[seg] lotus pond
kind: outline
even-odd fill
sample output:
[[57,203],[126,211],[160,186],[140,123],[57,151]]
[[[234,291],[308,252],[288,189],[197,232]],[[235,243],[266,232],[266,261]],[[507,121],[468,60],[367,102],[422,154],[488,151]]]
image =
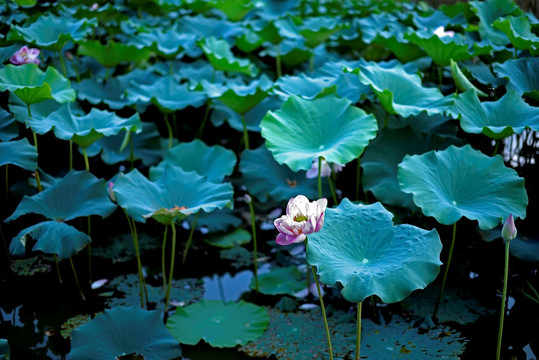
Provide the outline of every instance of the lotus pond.
[[433,8],[424,2],[325,0],[124,0],[115,2],[10,0],[0,2],[0,159],[2,186],[0,265],[0,359],[295,359],[536,359],[539,352],[539,238],[534,223],[539,219],[537,166],[539,135],[539,20],[510,0],[476,0]]

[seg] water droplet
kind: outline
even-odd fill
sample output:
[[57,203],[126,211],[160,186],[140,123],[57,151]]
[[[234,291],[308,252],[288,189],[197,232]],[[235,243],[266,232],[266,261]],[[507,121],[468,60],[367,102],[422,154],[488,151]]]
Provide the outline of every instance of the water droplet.
[[362,260],[362,264],[365,264],[369,262],[369,260],[365,258]]
[[457,204],[458,203],[454,200],[453,199],[452,203],[455,207]]

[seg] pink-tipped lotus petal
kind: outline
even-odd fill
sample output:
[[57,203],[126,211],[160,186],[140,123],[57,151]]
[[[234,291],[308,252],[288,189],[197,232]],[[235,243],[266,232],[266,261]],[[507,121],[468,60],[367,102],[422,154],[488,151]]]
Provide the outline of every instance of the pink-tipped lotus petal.
[[318,231],[322,228],[324,219],[324,213],[327,206],[327,199],[321,199],[311,202],[303,195],[299,195],[289,200],[286,209],[287,213],[274,221],[274,225],[279,232],[276,242],[281,245],[288,245],[292,243],[298,243],[306,240],[307,235]]

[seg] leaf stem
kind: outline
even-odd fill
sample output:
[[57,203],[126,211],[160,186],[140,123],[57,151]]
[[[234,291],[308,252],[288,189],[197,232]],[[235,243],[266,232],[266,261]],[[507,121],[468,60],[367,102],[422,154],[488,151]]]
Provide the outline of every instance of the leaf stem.
[[60,62],[62,70],[64,77],[68,78],[67,77],[67,73],[66,69],[65,62],[62,55],[61,50],[58,50],[58,55]]
[[360,157],[357,158],[356,177],[356,189],[355,193],[356,201],[359,201],[359,197],[360,181],[361,172],[360,163]]
[[355,360],[359,360],[360,358],[360,352],[361,332],[362,325],[361,320],[362,306],[362,302],[358,302],[357,305],[357,322],[356,343],[356,351]]
[[318,158],[318,197],[321,198],[322,198],[322,191],[321,174],[321,170],[322,158],[320,155]]
[[500,140],[496,140],[495,143],[495,147],[493,153],[492,157],[493,156],[494,156],[498,153],[499,143],[500,145]]
[[79,280],[78,279],[77,272],[76,272],[72,258],[70,256],[69,260],[73,271],[74,276],[77,286],[78,289],[81,296],[84,301],[86,300],[85,296],[80,286]]
[[136,229],[136,224],[134,220],[132,221],[128,215],[125,209],[123,209],[125,215],[129,226],[132,237],[133,242],[135,249],[137,260],[139,283],[141,306],[144,309],[144,292],[146,292],[146,302],[148,302],[148,298],[147,291],[143,274],[142,270],[142,266],[140,258],[140,254],[138,240],[138,235]]
[[208,100],[208,101],[204,115],[202,122],[197,132],[196,137],[197,138],[201,138],[206,123],[208,118],[212,103],[211,104],[211,100]]
[[241,114],[241,118],[243,129],[243,138],[246,150],[249,150],[249,139],[247,127],[244,114]]
[[335,191],[333,184],[333,181],[331,180],[331,176],[328,176],[328,182],[330,190],[331,191],[333,200],[335,205],[339,204],[338,203]]
[[440,290],[435,308],[432,317],[436,318],[437,313],[443,296],[444,291],[448,273],[451,262],[454,247],[456,235],[457,224],[456,221],[453,225],[452,239],[448,255],[447,264],[446,264],[444,273]]
[[505,241],[505,258],[504,277],[501,308],[499,324],[499,330],[498,335],[496,356],[496,360],[500,360],[502,338],[503,332],[504,321],[505,311],[506,298],[507,294],[508,272],[509,262],[509,257],[510,241]]
[[59,266],[58,258],[56,254],[52,254],[54,255],[55,265],[56,268],[59,281],[60,284],[63,284],[63,282],[60,271]]
[[170,296],[171,285],[173,277],[174,267],[176,248],[176,232],[175,223],[173,220],[171,224],[172,232],[172,248],[169,273],[169,276],[167,289],[165,297],[165,313],[168,311]]
[[85,163],[85,167],[88,172],[90,172],[90,168],[89,163],[87,152],[85,147],[83,147],[83,155]]
[[6,208],[10,209],[9,200],[9,164],[6,164],[5,167],[5,183],[6,201]]
[[162,245],[162,252],[161,256],[162,268],[163,285],[163,289],[166,293],[167,286],[166,269],[166,248],[167,236],[168,228],[168,224],[165,228]]
[[333,360],[333,358],[331,340],[328,323],[327,320],[325,308],[323,300],[323,296],[321,292],[319,281],[314,266],[311,266],[312,273],[315,280],[320,303],[323,317],[324,321],[325,328],[328,345],[330,360]]
[[254,269],[255,289],[257,293],[259,291],[258,276],[258,264],[257,245],[256,228],[255,215],[253,203],[252,199],[248,204],[250,209],[251,217],[252,228],[253,244],[253,255]]
[[168,134],[168,140],[169,138],[168,145],[168,149],[170,149],[172,148],[173,140],[173,132],[168,118],[168,114],[164,114],[164,120],[167,128]]
[[195,216],[190,232],[186,245],[183,255],[182,262],[182,264],[184,264],[187,256],[188,251],[191,245],[193,238],[193,236],[196,226],[200,212],[201,211],[198,211]]
[[281,59],[280,44],[281,43],[277,44],[276,53],[276,66],[277,78],[283,77],[282,76],[282,72]]

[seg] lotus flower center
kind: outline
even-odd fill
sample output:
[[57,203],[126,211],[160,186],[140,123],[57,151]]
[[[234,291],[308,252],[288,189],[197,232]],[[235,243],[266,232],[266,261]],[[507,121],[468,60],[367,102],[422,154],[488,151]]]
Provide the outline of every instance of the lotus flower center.
[[303,215],[299,215],[295,217],[294,216],[294,221],[298,222],[305,221],[308,219],[307,216]]

